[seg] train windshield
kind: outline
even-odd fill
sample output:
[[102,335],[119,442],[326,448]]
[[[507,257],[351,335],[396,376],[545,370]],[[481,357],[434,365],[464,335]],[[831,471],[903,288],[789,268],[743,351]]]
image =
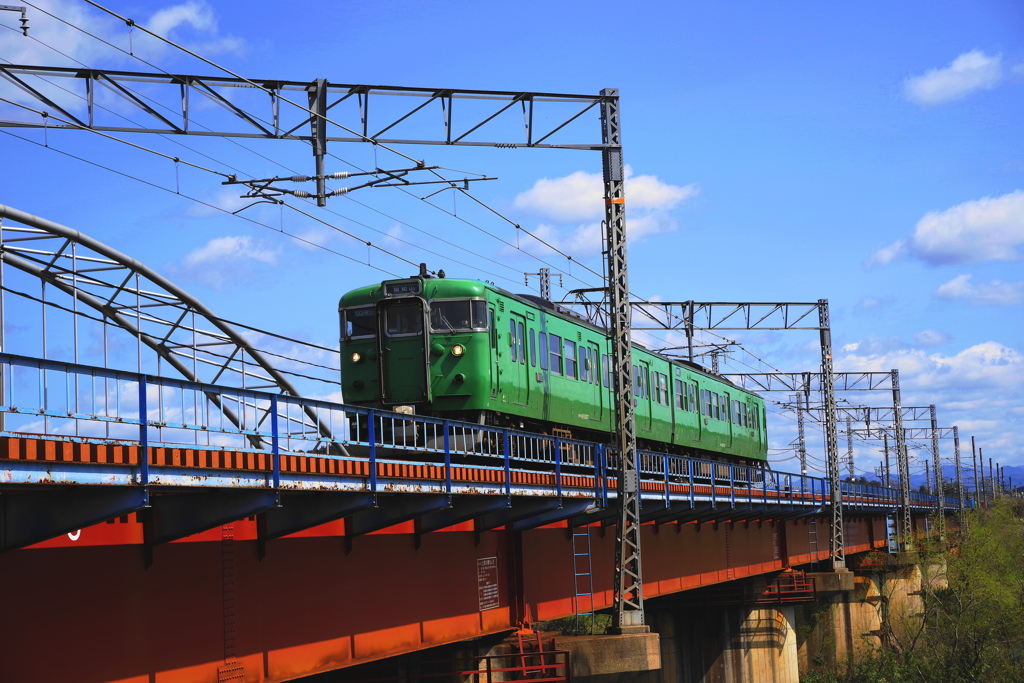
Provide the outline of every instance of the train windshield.
[[352,308],[346,309],[342,312],[342,329],[346,338],[359,338],[372,337],[376,336],[376,317],[375,308],[371,306],[369,307]]
[[386,333],[388,337],[411,335],[420,335],[423,331],[423,308],[419,299],[405,301],[397,301],[388,306],[385,310]]
[[487,306],[485,300],[434,300],[430,302],[431,318],[431,329],[435,332],[473,331],[487,330]]

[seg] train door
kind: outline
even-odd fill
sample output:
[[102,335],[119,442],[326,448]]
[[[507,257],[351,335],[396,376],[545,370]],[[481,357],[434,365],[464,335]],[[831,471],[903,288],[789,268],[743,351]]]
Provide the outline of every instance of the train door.
[[603,370],[600,366],[601,354],[601,347],[595,342],[584,342],[585,346],[588,351],[586,362],[588,366],[586,370],[586,376],[591,385],[592,392],[592,408],[589,415],[592,420],[599,421],[603,419],[603,406],[604,392],[601,381]]
[[721,402],[722,414],[722,419],[726,421],[727,425],[726,446],[730,448],[733,444],[734,430],[736,423],[736,406],[731,400],[730,394],[726,392],[722,394]]
[[508,331],[510,364],[508,366],[508,375],[503,385],[504,390],[509,402],[519,405],[528,405],[530,384],[529,379],[530,369],[527,360],[526,337],[526,317],[520,314],[510,313]]
[[404,297],[382,301],[378,305],[378,317],[382,334],[378,336],[380,347],[380,375],[383,404],[388,405],[423,403],[430,400],[426,303],[418,297]]
[[499,333],[494,305],[490,305],[489,308],[488,328],[490,341],[490,355],[491,359],[490,376],[490,392],[492,397],[496,398],[500,391],[500,379],[501,371],[499,355]]
[[694,432],[694,441],[700,442],[702,438],[704,422],[703,419],[703,410],[700,399],[700,392],[698,383],[694,381],[687,382],[687,387],[689,402],[689,409],[696,414],[695,420],[696,424],[696,428]]
[[650,387],[650,365],[648,361],[641,360],[638,365],[634,367],[634,393],[636,401],[635,421],[637,430],[652,431],[652,411]]

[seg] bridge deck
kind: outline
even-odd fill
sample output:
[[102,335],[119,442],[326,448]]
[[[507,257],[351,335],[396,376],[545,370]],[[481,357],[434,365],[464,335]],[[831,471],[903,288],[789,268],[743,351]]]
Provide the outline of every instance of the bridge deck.
[[[278,681],[612,605],[616,456],[598,444],[397,414],[0,354],[2,432],[0,436],[0,547],[0,571],[19,587],[5,598],[5,621],[27,626],[10,630],[0,646],[0,680],[199,681],[242,672],[246,680]],[[645,598],[773,572],[829,557],[824,479],[645,452],[641,457]],[[898,507],[898,491],[844,483],[847,554],[886,547],[886,517]],[[922,535],[937,499],[915,495],[916,529]],[[586,589],[573,562],[580,534],[586,536]],[[38,638],[39,615],[59,615],[57,625]],[[227,404],[233,404],[238,423],[219,421]]]

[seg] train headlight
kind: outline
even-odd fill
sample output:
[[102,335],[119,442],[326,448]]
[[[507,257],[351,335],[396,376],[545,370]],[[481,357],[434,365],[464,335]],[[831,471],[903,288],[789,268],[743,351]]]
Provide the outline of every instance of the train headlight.
[[453,356],[459,357],[463,355],[465,351],[464,345],[457,344],[452,347],[451,352]]
[[358,363],[362,362],[363,358],[361,354],[358,352],[353,352],[351,355],[351,362],[354,363]]

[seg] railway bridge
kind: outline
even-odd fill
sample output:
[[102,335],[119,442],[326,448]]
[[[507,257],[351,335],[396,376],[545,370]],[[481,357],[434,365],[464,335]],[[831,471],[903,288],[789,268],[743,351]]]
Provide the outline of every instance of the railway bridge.
[[[189,681],[286,681],[472,639],[490,646],[510,633],[561,617],[587,616],[612,606],[619,467],[616,451],[604,444],[369,409],[299,396],[259,353],[196,302],[142,265],[73,231],[4,207],[3,266],[40,279],[43,338],[36,354],[0,351],[0,570],[5,578],[0,680],[120,682]],[[823,478],[651,452],[638,453],[644,597],[655,600],[713,586],[748,604],[814,599],[831,582],[802,580],[800,571],[830,568],[831,483]],[[889,522],[905,505],[900,489],[841,483],[845,556],[878,555],[890,549]],[[79,361],[78,320],[129,330],[139,349],[139,367],[130,371]],[[506,662],[480,656],[473,665],[505,670],[504,681],[532,674],[562,681],[573,667],[564,659],[538,660],[521,655]],[[915,539],[926,539],[935,510],[956,512],[958,501],[912,493],[909,509]],[[51,309],[60,309],[74,325],[49,322],[50,330],[74,328],[71,358],[56,358],[45,332]],[[157,356],[155,373],[141,368],[144,347]]]

